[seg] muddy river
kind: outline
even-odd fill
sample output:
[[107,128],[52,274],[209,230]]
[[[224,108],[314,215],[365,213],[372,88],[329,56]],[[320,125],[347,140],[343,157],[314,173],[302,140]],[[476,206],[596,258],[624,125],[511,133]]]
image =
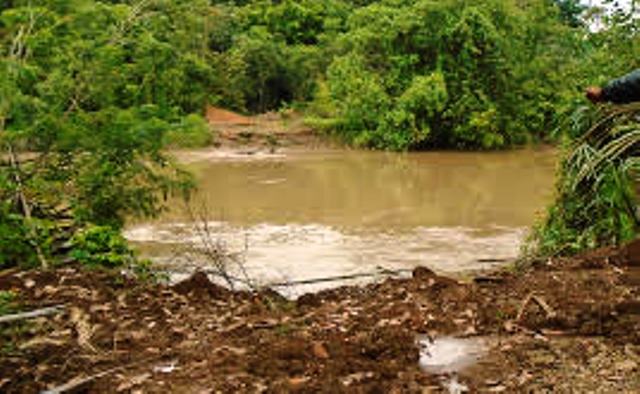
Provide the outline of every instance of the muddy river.
[[[142,253],[172,270],[177,278],[197,266],[211,265],[210,258],[185,257],[182,246],[201,247],[204,224],[213,243],[240,254],[247,274],[260,283],[293,282],[316,278],[377,272],[381,269],[410,269],[421,264],[442,273],[457,274],[490,268],[515,259],[528,227],[542,215],[545,205],[551,200],[556,153],[551,149],[540,148],[496,153],[414,153],[406,154],[356,151],[304,151],[275,154],[214,151],[184,152],[177,156],[197,177],[199,189],[189,209],[177,201],[172,203],[170,209],[155,221],[129,224],[126,236],[138,245]],[[346,283],[338,281],[291,287],[290,292],[298,293]]]

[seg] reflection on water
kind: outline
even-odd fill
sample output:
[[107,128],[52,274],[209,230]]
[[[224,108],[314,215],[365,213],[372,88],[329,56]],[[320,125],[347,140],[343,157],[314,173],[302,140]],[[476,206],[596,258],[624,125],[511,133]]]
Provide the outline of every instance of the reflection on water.
[[[424,264],[442,272],[454,272],[488,267],[477,260],[515,258],[524,232],[551,196],[555,158],[553,150],[544,149],[494,153],[423,153],[401,154],[356,151],[304,152],[275,155],[230,155],[202,152],[182,156],[199,180],[198,205],[206,205],[215,233],[237,247],[248,244],[247,263],[252,273],[267,280],[296,279],[369,271],[377,266],[402,269]],[[129,238],[140,243],[147,254],[167,257],[168,246],[194,238],[189,232],[189,218],[181,204],[177,203],[156,222],[134,224],[127,232]]]

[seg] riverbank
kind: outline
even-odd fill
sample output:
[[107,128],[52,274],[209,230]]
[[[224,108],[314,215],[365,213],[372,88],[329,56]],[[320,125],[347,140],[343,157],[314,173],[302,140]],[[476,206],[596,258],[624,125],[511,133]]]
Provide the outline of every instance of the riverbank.
[[311,149],[333,145],[326,136],[321,136],[305,123],[304,115],[293,110],[277,112],[268,112],[260,115],[246,116],[217,107],[209,106],[205,112],[205,117],[210,128],[214,133],[214,143],[219,148],[251,154],[259,152],[268,152],[272,153],[283,148],[300,148]]
[[[637,392],[640,388],[640,242],[624,248],[601,250],[577,258],[552,260],[520,273],[503,271],[465,283],[439,276],[425,268],[417,268],[410,279],[392,279],[362,287],[347,287],[306,295],[291,303],[270,290],[259,294],[230,292],[211,283],[201,272],[173,287],[140,283],[116,274],[67,268],[52,271],[2,272],[0,290],[15,293],[22,311],[54,305],[64,305],[64,311],[56,315],[2,326],[2,354],[0,388],[3,392],[35,392],[72,382],[69,388],[99,392],[446,392],[451,385],[483,392]],[[477,358],[476,362],[459,363],[429,358],[417,341],[426,336],[436,339],[456,337],[472,338],[484,343],[474,356],[461,354],[462,358]]]

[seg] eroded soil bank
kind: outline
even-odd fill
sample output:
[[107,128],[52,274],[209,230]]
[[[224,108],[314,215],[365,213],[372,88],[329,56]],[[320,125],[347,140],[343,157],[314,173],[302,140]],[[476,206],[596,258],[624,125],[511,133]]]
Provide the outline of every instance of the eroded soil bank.
[[[287,301],[271,291],[259,294],[233,293],[212,284],[202,272],[173,287],[139,284],[120,276],[68,268],[47,272],[5,272],[0,275],[0,290],[16,292],[25,310],[64,303],[65,313],[2,326],[0,374],[0,391],[26,393],[55,388],[72,381],[65,389],[90,392],[232,392],[374,392],[479,392],[636,392],[640,391],[640,241],[623,248],[602,250],[574,259],[560,259],[542,263],[522,273],[501,272],[464,283],[436,275],[424,267],[416,269],[411,279],[391,279],[364,287],[344,287]],[[427,372],[419,366],[420,351],[417,338],[481,337],[488,347],[478,362],[452,376]]]

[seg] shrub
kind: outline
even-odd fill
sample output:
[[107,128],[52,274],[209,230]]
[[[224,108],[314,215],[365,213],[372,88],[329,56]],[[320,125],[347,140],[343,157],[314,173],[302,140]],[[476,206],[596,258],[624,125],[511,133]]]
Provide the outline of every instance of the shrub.
[[75,234],[71,241],[71,247],[70,256],[82,264],[93,267],[115,268],[128,266],[134,262],[134,253],[129,247],[126,240],[119,231],[108,226],[91,226]]
[[583,137],[571,146],[561,164],[556,187],[556,198],[548,210],[545,220],[535,228],[525,248],[528,255],[545,256],[573,254],[584,250],[603,246],[616,245],[635,238],[640,230],[640,224],[637,214],[637,198],[635,186],[640,179],[640,157],[636,148],[640,143],[640,103],[607,111],[593,123],[581,124]]
[[180,122],[164,134],[164,143],[166,146],[183,148],[195,148],[208,146],[212,142],[213,138],[212,132],[206,121],[202,116],[196,114],[192,114],[183,118]]

